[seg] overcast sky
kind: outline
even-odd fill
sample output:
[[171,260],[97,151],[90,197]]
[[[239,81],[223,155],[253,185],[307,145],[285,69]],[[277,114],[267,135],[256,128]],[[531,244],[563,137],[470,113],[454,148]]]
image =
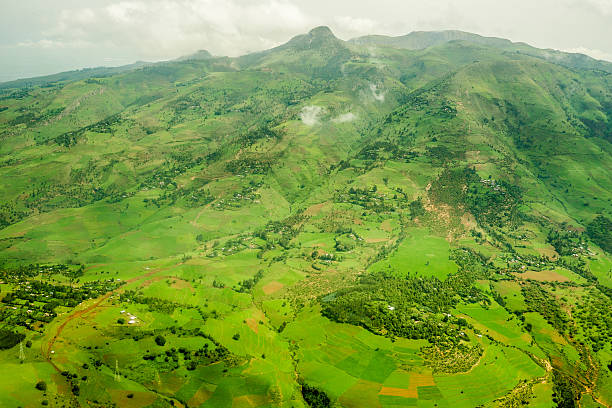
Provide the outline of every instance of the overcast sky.
[[370,1],[348,0],[0,0],[0,81],[46,74],[84,67],[124,65],[139,60],[154,61],[170,59],[205,48],[215,55],[238,55],[275,46],[318,25],[328,25],[342,39],[368,34],[403,35],[415,30],[456,29],[528,43],[535,46],[584,53],[600,59],[612,60],[612,0],[522,0],[504,1],[482,0],[382,0]]

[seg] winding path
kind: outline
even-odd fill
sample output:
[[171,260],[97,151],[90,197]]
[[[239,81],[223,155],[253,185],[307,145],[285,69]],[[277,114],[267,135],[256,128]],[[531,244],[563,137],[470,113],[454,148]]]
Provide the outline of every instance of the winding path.
[[94,302],[83,309],[73,310],[56,329],[54,334],[48,342],[44,343],[41,347],[42,354],[58,373],[61,373],[62,371],[51,358],[51,352],[57,340],[60,338],[63,331],[68,324],[76,319],[80,318],[96,309],[113,295],[113,294],[120,293],[124,290],[125,285],[147,278],[155,274],[172,268],[177,265],[173,265],[165,268],[155,268],[142,275],[137,276],[124,281],[125,284],[97,298]]

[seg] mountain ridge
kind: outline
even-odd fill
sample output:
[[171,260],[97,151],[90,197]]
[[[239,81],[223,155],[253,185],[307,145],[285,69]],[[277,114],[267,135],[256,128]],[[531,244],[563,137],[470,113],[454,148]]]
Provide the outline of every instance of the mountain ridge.
[[[338,39],[328,26],[319,26],[312,29],[306,34],[297,35],[285,43],[273,48],[246,54],[235,58],[237,60],[247,60],[255,58],[260,55],[266,55],[274,50],[295,47],[299,43],[301,47],[307,46],[319,46],[325,43],[343,44],[388,46],[414,50],[420,50],[454,41],[464,41],[471,43],[508,48],[512,46],[518,47],[521,52],[567,66],[591,69],[597,69],[612,73],[612,61],[598,60],[585,54],[573,53],[552,49],[541,49],[533,47],[523,42],[513,42],[509,40],[497,37],[489,37],[459,30],[415,31],[399,36],[375,35],[368,35],[352,38],[346,41]],[[0,82],[0,89],[13,88],[48,83],[60,80],[84,78],[102,74],[107,75],[141,68],[148,65],[168,63],[170,61],[154,62],[139,62],[117,67],[107,67],[85,68],[37,77],[18,79],[4,82]],[[207,50],[200,50],[193,54],[179,57],[174,61],[181,61],[214,58]],[[313,38],[317,40],[312,43]]]

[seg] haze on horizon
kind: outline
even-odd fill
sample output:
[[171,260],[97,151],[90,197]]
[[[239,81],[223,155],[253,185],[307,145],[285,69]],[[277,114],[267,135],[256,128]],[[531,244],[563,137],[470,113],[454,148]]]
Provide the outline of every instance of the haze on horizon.
[[311,0],[307,2],[295,0],[135,0],[91,0],[85,5],[79,0],[56,0],[51,4],[42,0],[31,0],[23,2],[11,2],[0,7],[0,82],[48,74],[85,67],[125,65],[139,60],[156,61],[171,59],[205,49],[216,55],[236,56],[273,47],[318,25],[328,25],[342,40],[369,34],[403,35],[418,30],[441,30],[454,29],[525,42],[536,47],[583,53],[595,58],[612,61],[612,0],[516,0],[512,2],[492,2],[485,0],[434,0],[427,2],[411,0],[378,0],[374,6],[369,2]]

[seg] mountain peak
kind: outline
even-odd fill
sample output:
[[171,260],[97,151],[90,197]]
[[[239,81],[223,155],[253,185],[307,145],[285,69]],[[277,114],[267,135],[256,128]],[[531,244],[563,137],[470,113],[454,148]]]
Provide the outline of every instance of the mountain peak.
[[315,37],[323,37],[332,38],[336,39],[336,38],[331,29],[327,26],[319,26],[314,28],[309,31],[308,35]]
[[306,34],[299,35],[293,38],[287,43],[284,45],[297,49],[302,49],[300,50],[324,47],[335,47],[342,46],[344,42],[335,36],[329,27],[325,26],[319,26],[312,29]]
[[180,57],[177,59],[178,61],[197,60],[205,60],[213,58],[213,56],[209,51],[202,49],[201,49],[192,54]]

